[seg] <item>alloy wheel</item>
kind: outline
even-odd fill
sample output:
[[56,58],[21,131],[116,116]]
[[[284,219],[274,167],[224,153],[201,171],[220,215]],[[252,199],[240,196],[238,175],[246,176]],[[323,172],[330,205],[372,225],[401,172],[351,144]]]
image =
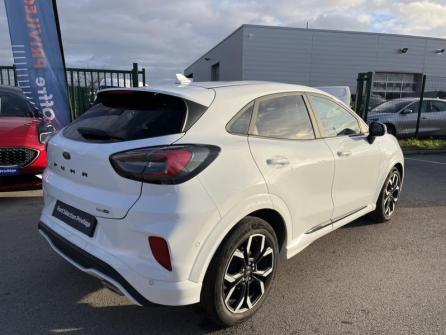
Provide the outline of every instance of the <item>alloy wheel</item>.
[[274,268],[274,252],[270,241],[262,234],[253,234],[239,244],[230,258],[226,268],[223,283],[223,298],[225,305],[230,312],[235,313],[243,313],[253,308],[261,299],[270,283]]
[[384,197],[383,201],[384,209],[384,213],[388,218],[392,215],[395,210],[399,198],[400,188],[400,177],[398,171],[393,171],[389,178],[388,182],[384,191]]

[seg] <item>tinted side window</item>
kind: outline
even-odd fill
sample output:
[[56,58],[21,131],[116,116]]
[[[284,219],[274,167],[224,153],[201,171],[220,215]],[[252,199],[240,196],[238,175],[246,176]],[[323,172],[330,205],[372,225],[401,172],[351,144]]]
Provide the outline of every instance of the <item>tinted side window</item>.
[[[409,114],[412,113],[418,113],[419,111],[419,101],[412,103],[402,110],[404,111],[404,112]],[[431,108],[429,103],[427,101],[423,101],[421,113],[423,113],[427,112]]]
[[250,103],[250,104],[243,108],[229,123],[227,129],[230,133],[238,134],[242,134],[244,135],[248,134],[250,122],[251,120],[254,104],[255,103]]
[[314,139],[315,137],[313,129],[305,103],[302,96],[298,95],[289,95],[260,101],[258,105],[258,110],[253,134],[266,137],[286,139]]
[[432,105],[431,110],[433,112],[442,112],[446,111],[446,103],[442,101],[432,101]]
[[361,132],[357,119],[342,107],[328,99],[317,96],[310,96],[310,100],[315,111],[315,112],[319,117],[324,133],[326,137],[332,137],[346,135],[360,134]]

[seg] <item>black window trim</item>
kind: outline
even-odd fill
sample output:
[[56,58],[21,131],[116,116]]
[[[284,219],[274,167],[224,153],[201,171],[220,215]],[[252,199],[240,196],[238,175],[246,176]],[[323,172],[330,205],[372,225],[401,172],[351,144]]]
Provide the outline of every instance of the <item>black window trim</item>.
[[[346,108],[338,102],[330,97],[316,92],[306,92],[308,102],[312,113],[316,121],[320,134],[320,138],[327,139],[347,137],[359,137],[368,135],[368,126],[363,124],[364,122],[355,112],[351,110]],[[328,136],[325,135],[324,129],[317,113],[311,102],[310,96],[322,97],[332,102],[338,106],[349,114],[356,119],[360,132],[359,134],[344,135]]]

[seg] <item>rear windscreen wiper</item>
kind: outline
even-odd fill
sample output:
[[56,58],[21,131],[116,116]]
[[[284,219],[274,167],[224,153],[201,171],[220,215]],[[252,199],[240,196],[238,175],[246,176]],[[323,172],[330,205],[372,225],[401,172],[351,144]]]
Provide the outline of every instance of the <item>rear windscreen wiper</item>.
[[124,138],[118,136],[112,135],[103,130],[94,128],[81,127],[76,130],[86,139],[90,139],[107,140],[124,140]]

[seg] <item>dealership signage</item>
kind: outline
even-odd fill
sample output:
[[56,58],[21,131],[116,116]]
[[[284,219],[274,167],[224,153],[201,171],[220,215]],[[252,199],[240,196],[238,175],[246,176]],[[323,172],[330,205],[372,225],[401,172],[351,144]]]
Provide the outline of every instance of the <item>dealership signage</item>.
[[49,0],[5,0],[10,35],[18,85],[33,104],[40,109],[45,119],[55,127],[59,129],[71,121],[71,117],[67,86],[66,75],[55,1]]

